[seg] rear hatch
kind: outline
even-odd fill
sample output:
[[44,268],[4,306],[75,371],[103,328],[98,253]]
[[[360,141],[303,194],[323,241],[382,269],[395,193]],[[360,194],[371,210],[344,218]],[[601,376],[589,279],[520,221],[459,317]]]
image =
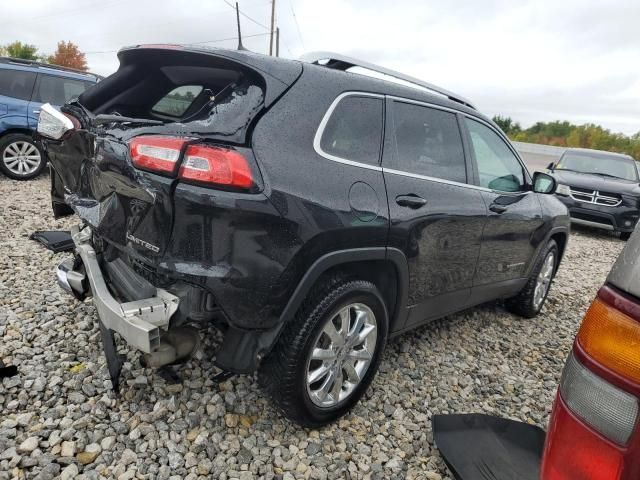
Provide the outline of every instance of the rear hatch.
[[[189,146],[218,148],[218,154],[241,154],[250,170],[251,184],[239,184],[244,193],[257,193],[263,188],[260,173],[250,148],[250,136],[254,123],[298,78],[303,68],[298,62],[278,60],[247,52],[204,49],[189,49],[173,46],[145,46],[124,49],[119,52],[119,70],[79,97],[77,101],[63,107],[62,112],[73,117],[76,128],[60,140],[42,139],[52,168],[52,202],[56,216],[74,212],[93,228],[97,235],[114,246],[157,262],[167,250],[175,224],[173,197],[177,184],[184,181],[204,186],[198,177],[198,156],[194,159],[192,178],[179,179]],[[174,168],[166,171],[135,160],[131,145],[153,139],[143,152],[158,152],[154,145],[177,141],[179,157]],[[234,190],[235,185],[213,187]]]

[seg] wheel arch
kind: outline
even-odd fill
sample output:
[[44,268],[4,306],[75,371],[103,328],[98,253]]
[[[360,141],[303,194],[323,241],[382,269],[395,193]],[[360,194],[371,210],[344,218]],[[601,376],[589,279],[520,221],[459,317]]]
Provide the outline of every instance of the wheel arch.
[[559,254],[558,263],[557,261],[556,270],[558,268],[563,258],[564,253],[565,253],[569,237],[569,232],[566,228],[562,227],[557,227],[552,229],[549,236],[549,240],[554,240],[558,246]]
[[335,274],[343,273],[349,277],[370,281],[377,286],[385,300],[389,316],[389,333],[402,328],[405,319],[409,277],[408,272],[408,265],[405,255],[399,249],[381,247],[342,250],[331,252],[320,257],[309,269],[302,278],[285,307],[280,317],[280,323],[284,325],[293,318],[304,300],[314,286],[325,277]]
[[5,130],[0,134],[0,139],[12,134],[22,134],[28,136],[33,140],[33,130],[25,127],[13,127]]
[[301,279],[280,316],[280,321],[271,329],[264,331],[250,331],[233,328],[228,329],[221,347],[216,356],[216,364],[225,370],[240,373],[247,373],[255,371],[264,357],[270,353],[287,324],[293,319],[306,297],[317,284],[329,275],[343,273],[348,277],[371,281],[378,287],[387,305],[389,312],[389,334],[402,329],[406,321],[409,274],[406,257],[400,250],[386,247],[374,247],[343,250],[327,253],[314,262]]

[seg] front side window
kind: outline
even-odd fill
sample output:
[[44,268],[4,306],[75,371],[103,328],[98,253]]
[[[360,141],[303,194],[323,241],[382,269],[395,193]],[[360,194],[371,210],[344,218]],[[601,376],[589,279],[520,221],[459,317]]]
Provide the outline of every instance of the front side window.
[[467,179],[464,153],[461,134],[455,114],[437,109],[401,102],[393,102],[393,115],[395,127],[396,153],[395,158],[390,161],[390,167],[403,171],[441,179],[465,183]]
[[202,91],[204,87],[193,85],[188,85],[186,86],[181,86],[174,89],[158,101],[152,109],[153,112],[174,117],[182,117]]
[[36,73],[31,72],[7,69],[2,69],[0,72],[0,95],[23,100],[30,100],[36,77]]
[[85,81],[48,75],[41,74],[34,96],[34,101],[60,106],[77,97],[85,91],[91,84]]
[[509,192],[515,192],[524,190],[525,183],[523,167],[515,155],[500,136],[491,129],[480,122],[468,118],[464,118],[468,127],[477,164],[480,182],[480,186],[498,191]]
[[381,98],[354,95],[343,98],[334,109],[324,129],[320,142],[320,149],[325,153],[342,159],[374,165],[379,164],[382,135],[383,111],[383,104]]

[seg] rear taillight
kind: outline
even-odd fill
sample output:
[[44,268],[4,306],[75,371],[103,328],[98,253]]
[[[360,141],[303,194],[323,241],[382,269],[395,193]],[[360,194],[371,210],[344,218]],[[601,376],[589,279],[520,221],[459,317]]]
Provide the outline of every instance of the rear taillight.
[[247,161],[241,154],[233,150],[216,147],[197,145],[192,145],[187,148],[179,173],[180,178],[202,183],[228,186],[240,188],[249,188],[254,184],[251,171]]
[[578,342],[586,354],[602,365],[612,370],[626,379],[640,384],[640,322],[632,317],[635,303],[608,287],[603,287],[599,293],[599,297],[593,302],[584,319],[577,336]]
[[559,390],[562,398],[571,411],[588,425],[608,439],[620,445],[626,445],[634,429],[638,413],[638,402],[635,396],[616,387],[603,379],[581,364],[572,353],[569,356],[564,369]]
[[638,394],[640,387],[640,301],[617,291],[605,285],[600,291],[585,316],[576,338],[574,348],[567,359],[547,434],[540,480],[610,479],[637,479],[638,469],[632,458],[640,445],[636,430],[640,409]]
[[618,448],[602,438],[587,427],[570,412],[559,394],[556,399],[547,434],[542,465],[540,475],[540,480],[613,480],[619,478],[623,467],[623,457]]
[[[131,140],[129,144],[133,164],[138,168],[154,172],[174,175],[179,164],[178,178],[191,182],[207,185],[220,186],[244,189],[248,189],[255,184],[252,171],[246,158],[240,153],[232,149],[193,143],[194,139],[177,137],[151,136],[140,136]],[[184,147],[189,141],[190,145]]]
[[133,138],[129,143],[132,160],[134,165],[139,168],[156,172],[171,173],[175,172],[176,167],[180,158],[181,151],[187,140],[183,138],[175,137],[151,136],[141,136]]

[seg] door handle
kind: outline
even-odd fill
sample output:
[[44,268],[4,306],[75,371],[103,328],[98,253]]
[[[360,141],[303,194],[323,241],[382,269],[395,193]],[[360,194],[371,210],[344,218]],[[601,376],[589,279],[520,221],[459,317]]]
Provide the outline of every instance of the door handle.
[[489,206],[489,210],[490,210],[495,213],[501,214],[507,211],[508,209],[507,207],[499,205],[494,203]]
[[400,206],[417,209],[427,204],[427,200],[417,195],[413,194],[406,195],[400,195],[396,197],[396,203]]

